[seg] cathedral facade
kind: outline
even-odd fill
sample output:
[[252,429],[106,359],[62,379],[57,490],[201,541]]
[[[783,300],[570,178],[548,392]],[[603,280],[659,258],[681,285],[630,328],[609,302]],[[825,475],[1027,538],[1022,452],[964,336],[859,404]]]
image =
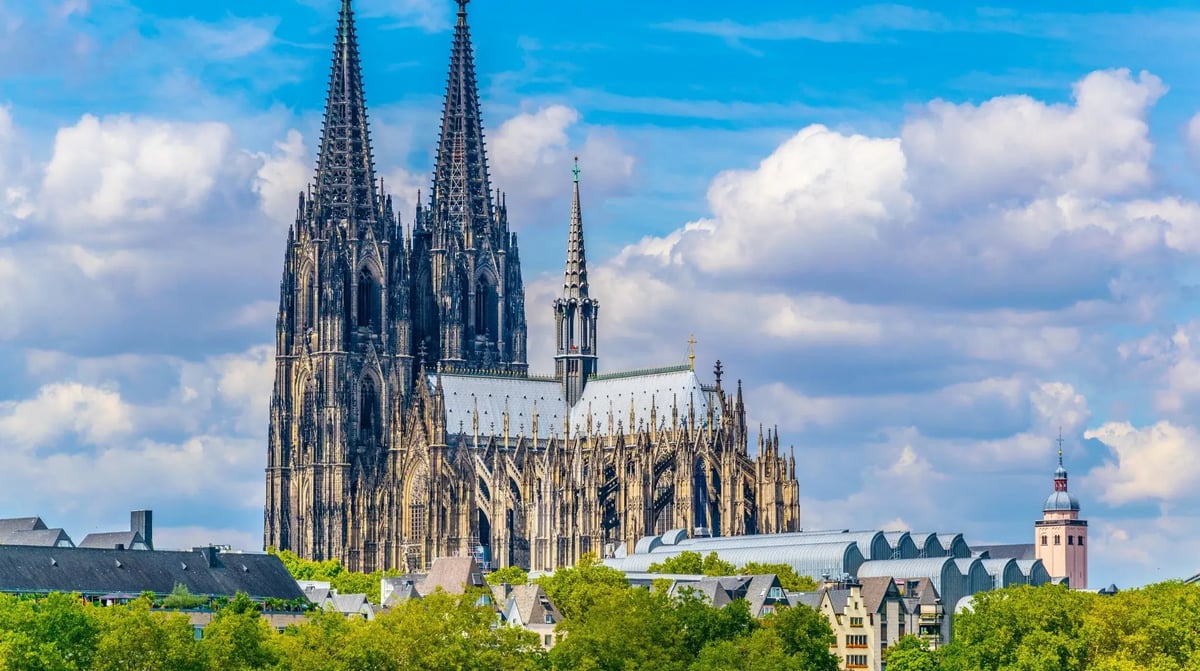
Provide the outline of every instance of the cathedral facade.
[[296,221],[288,233],[277,323],[276,363],[266,475],[265,545],[317,560],[340,558],[351,570],[423,570],[435,557],[473,554],[497,567],[511,565],[547,570],[574,564],[583,553],[609,554],[634,547],[640,538],[680,527],[700,536],[766,533],[799,530],[799,499],[794,457],[781,454],[777,433],[758,431],[753,458],[740,381],[727,390],[718,361],[710,384],[701,381],[693,363],[629,372],[599,372],[599,303],[589,292],[578,170],[576,166],[562,296],[554,302],[556,349],[554,376],[528,373],[524,292],[517,237],[509,228],[505,197],[491,188],[465,1],[460,0],[431,189],[406,231],[375,173],[351,0],[342,0],[315,179],[299,197]]

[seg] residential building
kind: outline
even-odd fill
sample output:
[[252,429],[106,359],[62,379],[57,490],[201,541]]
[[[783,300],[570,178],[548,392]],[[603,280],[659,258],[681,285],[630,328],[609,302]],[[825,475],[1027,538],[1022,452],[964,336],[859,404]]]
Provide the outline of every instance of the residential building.
[[828,618],[836,640],[832,649],[842,660],[845,669],[883,670],[883,656],[888,647],[909,631],[909,611],[905,600],[894,581],[886,576],[846,582],[828,584],[815,593],[800,596],[798,604],[812,605]]
[[544,649],[551,649],[565,634],[556,631],[557,624],[563,619],[559,610],[550,600],[541,586],[536,584],[525,585],[499,585],[492,588],[495,606],[501,617],[502,621],[510,626],[521,627],[536,634]]

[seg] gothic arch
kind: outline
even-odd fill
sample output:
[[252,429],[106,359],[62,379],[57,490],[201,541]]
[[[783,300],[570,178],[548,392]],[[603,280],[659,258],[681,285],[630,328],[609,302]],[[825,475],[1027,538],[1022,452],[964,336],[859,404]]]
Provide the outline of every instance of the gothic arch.
[[298,282],[294,315],[295,332],[301,334],[306,333],[308,329],[315,327],[315,292],[316,282],[315,271],[311,263],[306,259],[301,263],[297,277]]
[[474,319],[477,334],[486,335],[493,340],[499,336],[499,299],[498,280],[491,268],[486,267],[476,272],[474,280],[475,302],[475,312]]
[[367,262],[359,265],[356,288],[356,326],[360,328],[367,328],[376,333],[381,333],[384,313],[383,286],[381,279],[382,273],[378,271],[377,264]]
[[379,447],[382,439],[384,422],[383,404],[382,400],[385,396],[385,390],[382,385],[377,374],[372,371],[365,371],[360,381],[358,391],[358,443],[360,447]]
[[430,507],[430,480],[428,466],[422,459],[415,463],[404,485],[402,498],[403,532],[402,538],[405,543],[416,543],[425,538],[429,530],[428,522]]

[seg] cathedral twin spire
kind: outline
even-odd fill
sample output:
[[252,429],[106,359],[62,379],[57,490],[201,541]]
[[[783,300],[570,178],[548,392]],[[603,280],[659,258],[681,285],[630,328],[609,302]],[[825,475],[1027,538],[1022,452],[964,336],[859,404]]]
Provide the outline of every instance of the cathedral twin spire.
[[466,0],[460,0],[454,35],[435,166],[433,200],[443,211],[433,213],[470,239],[477,232],[484,232],[493,218],[490,186],[470,31],[467,21]]
[[373,221],[379,211],[362,74],[351,0],[342,0],[337,36],[335,41],[315,184],[315,198],[325,217],[335,221],[355,219],[362,222]]

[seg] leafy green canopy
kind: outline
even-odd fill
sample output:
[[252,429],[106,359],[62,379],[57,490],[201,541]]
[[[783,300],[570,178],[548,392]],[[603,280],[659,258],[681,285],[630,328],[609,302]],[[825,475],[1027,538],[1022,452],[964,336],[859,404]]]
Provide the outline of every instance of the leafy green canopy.
[[685,574],[713,576],[751,575],[776,574],[784,590],[802,592],[817,590],[817,583],[811,577],[798,575],[790,565],[781,563],[750,562],[739,569],[734,564],[720,559],[716,552],[710,552],[706,557],[697,552],[685,551],[677,555],[651,564],[648,568],[649,573]]
[[301,558],[291,551],[271,548],[267,552],[278,556],[294,579],[328,582],[339,594],[366,594],[369,602],[379,604],[381,593],[381,578],[399,576],[400,572],[394,570],[376,571],[369,574],[359,573],[346,570],[339,560],[333,559],[318,562]]

